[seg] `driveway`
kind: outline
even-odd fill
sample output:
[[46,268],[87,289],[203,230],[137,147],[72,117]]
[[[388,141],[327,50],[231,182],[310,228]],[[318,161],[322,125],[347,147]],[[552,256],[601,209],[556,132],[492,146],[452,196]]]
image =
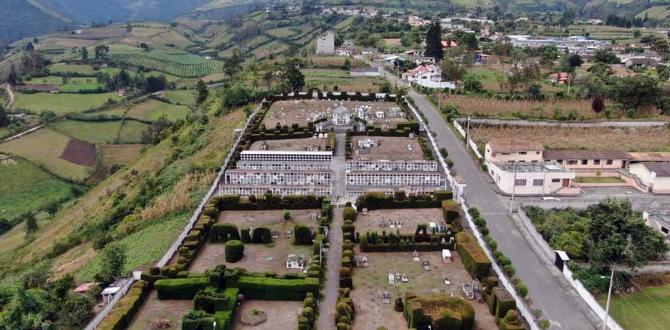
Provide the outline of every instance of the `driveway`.
[[[463,178],[467,186],[464,194],[468,204],[479,209],[488,222],[491,235],[498,243],[498,248],[502,251],[512,260],[517,272],[517,276],[525,282],[529,289],[529,298],[532,302],[533,308],[543,310],[546,317],[550,319],[555,329],[593,329],[598,326],[599,320],[586,304],[563,278],[555,267],[551,264],[538,257],[517,228],[508,214],[504,202],[487,183],[486,175],[480,171],[480,167],[465,149],[463,145],[450,129],[444,120],[424,96],[418,94],[411,90],[408,95],[413,98],[417,107],[424,115],[427,120],[430,129],[435,135],[438,144],[448,150],[450,158],[455,161],[454,169],[459,176]],[[390,77],[397,84],[403,84],[394,77]]]

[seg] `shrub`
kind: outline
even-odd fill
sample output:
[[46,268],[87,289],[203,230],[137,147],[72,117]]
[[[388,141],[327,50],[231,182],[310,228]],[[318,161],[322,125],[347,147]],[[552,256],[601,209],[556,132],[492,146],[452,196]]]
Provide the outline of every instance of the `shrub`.
[[465,232],[460,232],[456,234],[456,247],[459,254],[465,267],[473,278],[479,279],[488,276],[491,266],[491,262],[486,255],[483,249],[478,244],[475,238],[471,233]]
[[439,317],[434,322],[437,329],[462,329],[463,323],[460,314],[456,311],[446,308],[444,308],[439,311]]
[[516,310],[509,310],[505,315],[505,317],[499,320],[498,325],[500,330],[521,330],[525,329],[518,317],[518,314]]
[[515,268],[510,264],[511,265],[507,265],[503,266],[503,270],[509,277],[513,277],[515,274]]
[[194,309],[206,311],[208,313],[212,314],[219,311],[229,310],[233,310],[236,306],[239,292],[239,288],[228,288],[223,292],[218,292],[214,287],[209,287],[204,290],[199,291],[194,298]]
[[244,243],[251,243],[251,241],[250,228],[246,226],[241,229],[241,241]]
[[233,263],[238,261],[242,259],[244,254],[244,246],[242,242],[238,240],[229,240],[225,245],[225,258],[226,262],[230,262]]
[[319,288],[319,279],[310,277],[302,279],[282,279],[270,277],[248,276],[240,276],[237,284],[241,292],[248,299],[273,300],[303,300],[308,292],[312,292],[314,294],[318,294]]
[[441,202],[443,214],[445,221],[449,224],[451,224],[458,219],[460,215],[459,211],[459,207],[457,203],[453,200],[446,200]]
[[133,285],[125,296],[116,304],[108,315],[100,324],[96,329],[105,330],[118,330],[125,329],[129,326],[131,321],[144,300],[148,291],[148,286],[146,282],[142,281],[138,281]]
[[313,243],[312,233],[310,229],[308,227],[301,225],[298,224],[294,226],[294,244],[299,245],[312,245]]
[[403,312],[404,310],[404,305],[403,301],[401,297],[397,297],[395,301],[394,308],[395,311],[398,312]]
[[211,226],[210,242],[225,242],[229,240],[240,240],[240,235],[237,227],[235,224],[227,223],[218,223]]
[[203,277],[194,277],[170,279],[160,279],[154,283],[159,299],[192,299],[198,291],[205,288],[209,285],[209,281],[208,277],[201,276]]
[[509,310],[514,310],[516,307],[516,302],[512,296],[506,291],[502,287],[497,287],[492,290],[496,300],[496,304],[494,316],[498,319],[506,315]]
[[354,208],[350,206],[348,206],[343,209],[343,218],[344,220],[348,220],[355,221],[356,219],[356,212]]
[[257,244],[267,244],[272,243],[272,237],[270,229],[269,229],[265,227],[258,227],[253,230],[251,242]]
[[474,218],[479,218],[481,214],[480,215],[480,211],[476,208],[474,207],[470,207],[468,210],[468,213]]
[[515,289],[516,287],[517,292],[522,298],[526,298],[528,294],[528,289],[526,285],[524,283],[520,282],[521,283],[516,284]]

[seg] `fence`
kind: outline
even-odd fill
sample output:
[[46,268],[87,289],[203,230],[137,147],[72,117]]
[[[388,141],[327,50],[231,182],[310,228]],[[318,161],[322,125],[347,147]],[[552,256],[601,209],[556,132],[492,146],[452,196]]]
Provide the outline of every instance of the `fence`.
[[[473,152],[478,159],[482,161],[483,157],[480,152],[476,144],[472,139],[468,137],[467,145]],[[466,134],[462,127],[458,121],[459,120],[453,120],[453,125],[463,138],[465,138]]]
[[[518,212],[519,218],[514,220],[519,224],[520,229],[526,232],[523,236],[530,238],[535,242],[529,242],[537,246],[542,254],[540,257],[545,259],[546,263],[553,264],[555,256],[555,252],[549,245],[535,228],[529,218],[521,208],[519,208]],[[581,282],[574,277],[571,271],[567,267],[563,267],[562,274],[571,286],[576,290],[579,295],[599,318],[604,320],[606,312],[593,296],[584,286]],[[624,330],[612,317],[609,317],[607,324],[608,328],[614,330]]]
[[[171,260],[192,228],[202,212],[205,206],[217,190],[220,181],[223,175],[225,170],[240,142],[244,133],[249,126],[256,115],[262,107],[260,104],[255,111],[249,117],[246,123],[245,130],[240,134],[231,148],[224,162],[210,188],[199,204],[186,226],[164,255],[155,266],[159,267],[163,267]],[[94,330],[104,319],[111,311],[116,304],[127,292],[132,285],[140,276],[134,276],[131,280],[126,282],[123,286],[104,307],[86,326],[84,330]]]
[[[482,236],[472,218],[467,211],[468,207],[462,195],[463,186],[456,182],[450,172],[442,155],[438,152],[439,148],[433,136],[429,132],[428,136],[435,153],[443,167],[449,183],[453,191],[458,192],[455,196],[456,200],[464,211],[469,226],[472,230],[480,246],[482,246],[487,256],[492,262],[492,268],[499,278],[504,287],[514,298],[516,302],[517,308],[530,327],[530,330],[540,330],[531,311],[525,302],[517,293],[513,285],[495,261],[493,254],[485,243]],[[421,125],[425,125],[423,118],[419,114],[412,104],[408,104],[410,108]],[[458,123],[454,122],[455,126],[465,135]]]

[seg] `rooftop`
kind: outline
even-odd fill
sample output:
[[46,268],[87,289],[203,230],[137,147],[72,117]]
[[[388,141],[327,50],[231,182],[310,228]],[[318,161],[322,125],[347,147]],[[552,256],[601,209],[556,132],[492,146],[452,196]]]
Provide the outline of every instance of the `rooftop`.
[[311,137],[313,138],[288,139],[276,140],[263,140],[254,142],[248,150],[252,151],[325,151],[326,149],[327,138],[317,138]]
[[649,171],[654,172],[655,172],[657,177],[670,177],[670,163],[664,162],[653,162],[651,163],[642,163]]
[[[373,136],[354,136],[352,139],[353,150],[352,157],[353,160],[424,160],[423,152],[417,138],[401,137]],[[364,140],[372,140],[375,144],[368,148],[360,147],[358,142]]]
[[563,167],[557,163],[542,163],[538,162],[534,163],[522,162],[510,162],[508,163],[504,163],[494,164],[501,169],[507,172],[515,172],[513,171],[524,173],[542,172],[563,173],[573,172]]
[[544,149],[542,144],[534,142],[520,141],[508,140],[510,141],[491,141],[487,144],[489,144],[493,153],[498,153],[496,152],[505,153],[517,152],[521,151],[536,150],[542,151]]
[[670,162],[670,152],[629,152],[630,160],[634,161],[643,162]]
[[578,150],[544,150],[544,158],[554,160],[559,159],[563,160],[578,159],[620,159],[627,160],[631,158],[627,152],[619,150]]

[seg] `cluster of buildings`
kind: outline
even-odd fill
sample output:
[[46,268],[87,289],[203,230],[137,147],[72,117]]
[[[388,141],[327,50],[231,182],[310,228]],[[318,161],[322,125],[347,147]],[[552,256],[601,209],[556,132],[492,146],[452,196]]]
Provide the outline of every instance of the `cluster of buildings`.
[[513,46],[523,48],[537,48],[545,46],[556,46],[559,50],[571,53],[590,55],[594,54],[596,50],[607,47],[612,44],[610,41],[606,40],[591,39],[584,36],[572,36],[564,38],[540,38],[527,35],[508,35],[506,37]]
[[408,70],[402,74],[402,79],[407,81],[412,84],[421,86],[426,88],[447,89],[455,89],[456,86],[455,82],[442,80],[442,75],[440,67],[436,64],[432,63],[422,63],[415,68]]
[[353,16],[359,16],[367,18],[372,18],[376,17],[379,13],[377,9],[370,7],[361,8],[343,7],[325,7],[321,9],[321,14],[326,15],[331,15],[336,14],[334,15]]
[[444,188],[446,183],[440,171],[437,161],[424,159],[422,150],[416,137],[412,135],[408,137],[362,136],[357,136],[352,139],[353,154],[346,162],[346,197],[356,197],[367,192],[374,191],[392,194],[398,191],[403,191],[408,195],[427,193]]
[[618,150],[545,150],[541,144],[530,142],[488,142],[485,147],[484,160],[489,174],[500,190],[505,194],[528,195],[575,194],[580,192],[573,183],[577,176],[616,176],[622,180],[622,184],[633,186],[643,191],[662,194],[670,193],[670,155],[662,153],[630,153]]

